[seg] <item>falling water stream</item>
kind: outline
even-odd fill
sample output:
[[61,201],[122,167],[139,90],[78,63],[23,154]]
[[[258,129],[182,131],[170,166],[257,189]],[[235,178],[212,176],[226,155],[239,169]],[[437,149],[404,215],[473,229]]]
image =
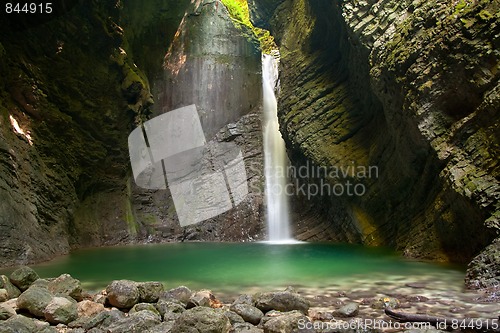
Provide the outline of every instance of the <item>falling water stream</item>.
[[264,115],[263,131],[264,135],[263,141],[264,145],[265,193],[266,197],[267,211],[268,241],[277,243],[293,241],[289,226],[290,222],[288,204],[288,200],[285,189],[286,183],[285,172],[287,164],[287,159],[284,142],[279,129],[277,113],[277,102],[275,94],[275,90],[278,80],[278,67],[279,59],[271,55],[264,54],[262,60],[263,101]]

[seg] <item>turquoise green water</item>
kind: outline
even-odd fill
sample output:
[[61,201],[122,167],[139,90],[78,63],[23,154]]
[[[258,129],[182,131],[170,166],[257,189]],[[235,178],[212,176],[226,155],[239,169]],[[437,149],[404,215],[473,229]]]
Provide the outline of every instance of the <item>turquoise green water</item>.
[[63,273],[68,273],[82,281],[86,289],[95,290],[103,288],[113,279],[129,279],[139,281],[163,281],[168,289],[184,284],[192,289],[208,288],[216,292],[231,294],[249,290],[270,289],[282,288],[290,285],[309,288],[318,288],[339,285],[346,282],[359,280],[370,281],[384,281],[417,277],[421,278],[447,280],[454,285],[462,283],[463,271],[440,265],[405,260],[395,254],[385,250],[348,245],[308,243],[281,245],[276,245],[261,243],[173,243],[162,244],[80,250],[47,263],[32,266],[41,277],[55,277]]

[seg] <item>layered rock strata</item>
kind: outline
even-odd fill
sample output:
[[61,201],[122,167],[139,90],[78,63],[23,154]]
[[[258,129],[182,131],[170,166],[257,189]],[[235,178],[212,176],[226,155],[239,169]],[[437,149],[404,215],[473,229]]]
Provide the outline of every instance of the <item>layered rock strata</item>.
[[[410,257],[466,262],[483,250],[499,233],[498,135],[499,75],[499,48],[498,3],[487,1],[460,1],[452,3],[441,1],[318,1],[294,0],[275,2],[256,0],[257,22],[265,22],[270,25],[281,50],[281,94],[279,100],[279,118],[292,162],[296,166],[325,167],[329,170],[349,170],[348,166],[377,167],[377,176],[350,171],[328,177],[308,177],[319,184],[324,179],[331,184],[363,184],[367,191],[361,195],[316,195],[309,202],[302,192],[301,200],[302,221],[298,228],[299,237],[306,239],[326,238],[375,245],[390,245]],[[490,256],[486,252],[499,246],[496,242],[475,260],[486,262]],[[498,258],[489,267],[498,269]],[[310,179],[298,179],[309,184]]]

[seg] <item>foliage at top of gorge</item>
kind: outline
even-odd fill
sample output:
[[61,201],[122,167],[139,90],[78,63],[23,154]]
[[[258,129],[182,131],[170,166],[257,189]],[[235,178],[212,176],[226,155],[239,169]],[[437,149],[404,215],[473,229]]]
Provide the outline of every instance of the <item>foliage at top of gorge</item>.
[[249,9],[247,0],[222,0],[222,2],[227,8],[232,20],[238,25],[242,25],[248,27],[252,31],[254,35],[259,41],[262,52],[270,55],[272,51],[277,49],[274,38],[269,31],[255,26],[251,23]]

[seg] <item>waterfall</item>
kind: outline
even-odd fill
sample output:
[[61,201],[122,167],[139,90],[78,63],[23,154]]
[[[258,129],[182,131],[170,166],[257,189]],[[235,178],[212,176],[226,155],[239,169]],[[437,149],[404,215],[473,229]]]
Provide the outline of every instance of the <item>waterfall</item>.
[[278,66],[279,60],[273,56],[264,54],[262,58],[263,105],[264,111],[263,131],[265,183],[265,193],[267,208],[267,216],[268,238],[269,242],[285,242],[292,241],[289,224],[288,198],[285,190],[286,186],[286,176],[287,159],[284,142],[279,129],[277,113],[277,103],[275,95],[275,87],[277,86],[278,74]]

